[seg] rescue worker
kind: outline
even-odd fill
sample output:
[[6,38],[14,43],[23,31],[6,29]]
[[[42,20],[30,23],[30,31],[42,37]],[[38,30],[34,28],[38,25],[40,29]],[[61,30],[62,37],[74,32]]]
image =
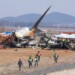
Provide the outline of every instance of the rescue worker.
[[35,67],[38,66],[38,57],[36,55],[34,59],[35,65],[34,63]]
[[30,55],[28,60],[29,66],[29,68],[32,67],[33,60],[31,56]]
[[23,64],[22,60],[20,58],[18,62],[19,71],[20,71]]
[[52,56],[54,57],[54,62],[57,63],[58,61],[58,55],[56,53]]
[[41,54],[39,50],[38,53],[35,55],[38,57],[38,61],[40,61]]

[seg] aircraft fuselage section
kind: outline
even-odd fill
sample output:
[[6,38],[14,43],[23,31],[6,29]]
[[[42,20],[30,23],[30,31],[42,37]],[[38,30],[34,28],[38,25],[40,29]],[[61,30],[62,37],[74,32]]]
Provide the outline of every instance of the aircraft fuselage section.
[[28,27],[24,27],[26,28],[22,28],[22,29],[15,32],[16,37],[18,38],[22,38],[26,36],[33,36],[34,34],[34,30],[32,30],[30,31]]

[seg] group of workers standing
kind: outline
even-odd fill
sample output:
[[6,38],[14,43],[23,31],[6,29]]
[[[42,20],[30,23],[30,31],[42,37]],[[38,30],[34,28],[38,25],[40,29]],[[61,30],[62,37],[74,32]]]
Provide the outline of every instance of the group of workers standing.
[[[39,50],[38,53],[35,55],[34,60],[31,55],[29,56],[28,61],[29,67],[30,69],[33,65],[33,61],[34,62],[34,66],[37,67],[38,67],[38,64],[40,60],[41,54]],[[21,70],[21,68],[23,65],[23,63],[21,59],[19,59],[18,64],[19,70]],[[54,57],[54,62],[57,63],[58,61],[58,55],[55,53],[54,52],[53,59]]]
[[[33,65],[33,61],[34,62],[34,66],[37,67],[38,67],[38,62],[39,64],[41,54],[39,50],[38,53],[35,55],[34,60],[31,55],[29,56],[28,61],[29,67],[30,69]],[[21,70],[21,68],[23,65],[23,63],[21,59],[19,59],[18,64],[19,70]]]
[[[34,61],[34,65],[35,67],[38,66],[38,62],[40,61],[40,57],[41,55],[39,50],[38,52],[35,56]],[[30,55],[28,60],[29,66],[29,68],[32,67],[33,59]]]

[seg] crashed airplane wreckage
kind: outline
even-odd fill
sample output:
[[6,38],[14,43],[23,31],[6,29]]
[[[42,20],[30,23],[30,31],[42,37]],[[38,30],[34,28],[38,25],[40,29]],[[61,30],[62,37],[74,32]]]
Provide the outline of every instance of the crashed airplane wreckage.
[[[0,46],[1,48],[12,47],[12,48],[19,47],[19,48],[22,47],[31,47],[29,46],[33,47],[36,46],[34,47],[39,47],[43,49],[44,48],[50,48],[48,49],[53,48],[61,48],[66,47],[68,49],[74,49],[75,51],[75,44],[72,43],[67,41],[63,41],[56,38],[54,40],[52,36],[51,37],[47,37],[45,33],[44,33],[40,35],[39,33],[43,32],[39,29],[38,30],[38,26],[41,21],[44,17],[51,7],[51,5],[44,13],[37,21],[33,26],[33,27],[29,29],[28,27],[23,28],[19,30],[12,32],[8,32],[0,33]],[[39,34],[37,36],[39,37],[37,38],[36,39],[36,34]]]
[[[27,43],[31,44],[31,37],[35,35],[38,31],[42,31],[38,29],[38,26],[41,21],[44,17],[51,7],[51,5],[44,13],[37,21],[31,29],[30,29],[27,27],[24,28],[20,30],[13,32],[8,32],[0,33],[0,45],[2,45],[4,47],[8,46],[13,47],[19,47],[22,46],[20,47],[24,46],[25,47],[29,44]],[[35,40],[34,39],[34,41],[35,41]],[[33,43],[34,43],[34,42],[33,41]]]
[[0,33],[0,48],[6,48],[6,45],[9,45],[12,41],[13,43],[13,37],[12,32],[3,32],[5,33]]

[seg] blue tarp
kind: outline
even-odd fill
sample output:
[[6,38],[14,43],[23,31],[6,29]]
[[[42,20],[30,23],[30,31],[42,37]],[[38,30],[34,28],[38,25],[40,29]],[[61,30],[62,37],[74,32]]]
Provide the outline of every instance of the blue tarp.
[[5,32],[1,34],[7,35],[11,35],[13,33],[11,32]]

